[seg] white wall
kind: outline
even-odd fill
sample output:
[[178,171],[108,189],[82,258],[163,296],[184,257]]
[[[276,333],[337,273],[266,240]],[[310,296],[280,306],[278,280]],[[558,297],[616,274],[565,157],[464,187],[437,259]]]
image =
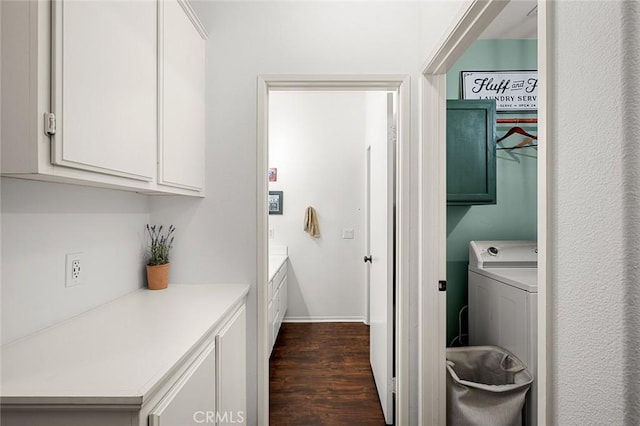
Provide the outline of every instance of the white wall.
[[[102,304],[145,285],[144,270],[144,226],[149,220],[148,197],[132,193],[8,178],[1,178],[2,269],[1,274],[1,322],[2,344],[6,343]],[[82,285],[65,288],[65,254],[82,252]]]
[[552,424],[640,424],[639,338],[640,310],[638,257],[640,166],[639,130],[640,38],[640,12],[637,2],[550,2],[552,21],[550,95],[549,108],[553,116],[550,125],[549,152],[552,203],[549,207],[551,272],[550,292],[551,362],[550,371]]
[[625,376],[624,399],[625,424],[640,424],[640,372],[638,368],[640,357],[640,287],[636,284],[640,283],[640,252],[638,248],[640,239],[640,76],[640,16],[640,4],[636,2],[628,2],[622,15],[622,30],[624,35],[623,76],[624,80],[623,87],[625,94],[623,98],[624,113],[622,126],[624,134],[623,169],[624,181],[622,188],[625,215],[623,223],[624,234],[624,252],[626,256],[624,270],[625,293],[624,297],[625,303],[622,324],[626,335],[623,339]]
[[[182,244],[173,251],[172,271],[174,279],[185,282],[208,281],[248,282],[253,286],[248,297],[248,424],[255,424],[256,406],[256,234],[256,80],[260,74],[409,74],[415,83],[423,61],[434,48],[460,9],[462,2],[195,2],[194,6],[210,33],[207,49],[207,195],[205,199],[187,203],[180,197],[152,198],[153,222],[173,223],[180,229],[176,237]],[[417,371],[417,239],[412,240],[412,286],[411,290],[412,344],[411,371]],[[411,106],[412,193],[417,201],[417,161],[418,144],[417,85],[413,83]],[[417,380],[413,374],[411,408],[415,419],[417,399]],[[417,235],[417,202],[411,206],[412,235]]]
[[[269,228],[275,232],[270,244],[287,245],[289,249],[288,285],[289,291],[287,319],[295,321],[314,321],[331,320],[363,321],[365,306],[365,266],[362,259],[365,253],[365,193],[367,132],[370,126],[367,122],[368,96],[375,95],[362,92],[285,91],[271,93],[269,100],[269,166],[278,168],[278,181],[269,183],[269,189],[283,191],[284,215],[269,215]],[[318,215],[321,236],[314,239],[302,230],[306,206],[314,206]],[[342,239],[342,232],[346,227],[354,230],[354,239]],[[384,92],[375,92],[378,97],[386,98]]]

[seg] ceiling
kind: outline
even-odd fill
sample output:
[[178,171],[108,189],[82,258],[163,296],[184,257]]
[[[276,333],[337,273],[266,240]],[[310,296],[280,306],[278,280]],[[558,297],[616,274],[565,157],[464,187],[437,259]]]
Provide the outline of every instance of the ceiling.
[[537,39],[537,8],[536,10],[537,0],[511,0],[503,10],[480,36],[479,39]]

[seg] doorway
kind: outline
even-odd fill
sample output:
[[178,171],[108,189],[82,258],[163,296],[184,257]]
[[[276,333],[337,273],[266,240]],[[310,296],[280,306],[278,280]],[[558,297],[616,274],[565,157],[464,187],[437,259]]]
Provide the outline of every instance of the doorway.
[[[394,366],[396,374],[396,412],[394,418],[395,424],[404,424],[408,416],[408,349],[408,318],[407,281],[408,273],[406,256],[408,251],[408,185],[408,143],[409,121],[408,77],[393,76],[369,78],[365,76],[268,76],[259,78],[258,87],[258,186],[258,209],[263,212],[257,224],[258,252],[258,347],[260,347],[258,373],[258,413],[260,422],[266,424],[268,420],[269,400],[269,361],[267,291],[268,265],[268,233],[269,227],[267,205],[268,182],[267,173],[268,167],[268,132],[269,94],[278,91],[314,90],[331,91],[389,91],[397,93],[398,130],[396,156],[396,206],[395,247],[397,267],[395,271],[397,309],[394,316],[396,325],[393,337],[396,345]],[[362,149],[363,163],[366,150]],[[392,386],[391,380],[387,385]]]
[[[422,136],[420,165],[422,186],[421,195],[421,255],[420,336],[420,380],[419,423],[424,424],[444,424],[446,417],[446,390],[445,349],[447,345],[446,326],[446,249],[447,212],[446,207],[446,109],[447,73],[469,47],[510,2],[488,0],[475,2],[460,13],[441,48],[427,61],[421,76],[421,102],[422,106],[421,123]],[[547,73],[546,50],[546,4],[537,1],[537,20],[538,44],[537,48],[539,89],[537,131],[539,148],[536,169],[537,197],[538,281],[537,338],[538,367],[537,376],[538,424],[545,424],[546,414],[546,381],[547,359],[546,324],[547,242],[548,232],[546,228],[547,185],[546,174],[546,97],[544,91]]]

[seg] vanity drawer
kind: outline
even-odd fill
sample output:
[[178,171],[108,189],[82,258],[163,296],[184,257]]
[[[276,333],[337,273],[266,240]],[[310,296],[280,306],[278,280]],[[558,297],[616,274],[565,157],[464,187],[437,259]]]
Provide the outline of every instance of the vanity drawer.
[[288,268],[287,267],[287,262],[285,261],[276,274],[273,280],[274,286],[274,290],[279,288],[281,285],[284,278],[286,277]]

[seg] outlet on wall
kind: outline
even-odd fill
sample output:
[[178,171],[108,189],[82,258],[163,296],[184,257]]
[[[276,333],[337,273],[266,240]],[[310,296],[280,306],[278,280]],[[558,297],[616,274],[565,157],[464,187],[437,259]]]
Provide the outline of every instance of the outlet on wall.
[[82,284],[82,253],[72,253],[66,255],[66,265],[65,274],[66,272],[65,285],[67,287],[75,286],[81,284]]

